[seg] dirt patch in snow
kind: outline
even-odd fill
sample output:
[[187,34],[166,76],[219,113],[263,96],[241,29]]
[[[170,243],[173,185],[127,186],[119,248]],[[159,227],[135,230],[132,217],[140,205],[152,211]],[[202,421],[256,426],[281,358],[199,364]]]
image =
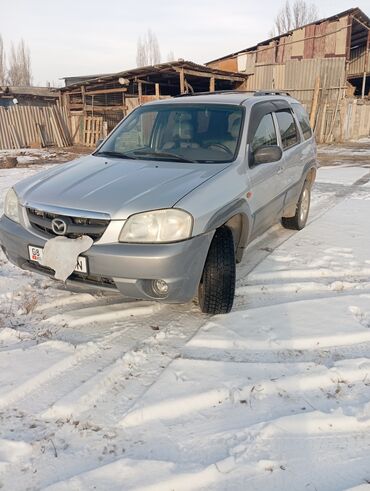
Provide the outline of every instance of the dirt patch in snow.
[[23,168],[33,166],[52,163],[63,163],[74,159],[81,155],[83,155],[91,153],[91,149],[83,146],[73,146],[75,147],[61,148],[37,149],[0,150],[0,168],[5,169],[6,167],[6,157],[15,157],[17,160],[17,167]]

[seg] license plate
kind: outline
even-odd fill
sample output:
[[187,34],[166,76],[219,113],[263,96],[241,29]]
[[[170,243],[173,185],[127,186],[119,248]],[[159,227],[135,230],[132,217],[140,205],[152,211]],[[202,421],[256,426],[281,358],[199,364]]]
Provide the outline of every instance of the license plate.
[[[32,261],[36,262],[40,262],[43,256],[43,248],[29,245],[28,247],[29,253],[29,259]],[[88,272],[87,267],[87,259],[82,256],[78,256],[76,266],[74,270],[76,272],[86,273]]]

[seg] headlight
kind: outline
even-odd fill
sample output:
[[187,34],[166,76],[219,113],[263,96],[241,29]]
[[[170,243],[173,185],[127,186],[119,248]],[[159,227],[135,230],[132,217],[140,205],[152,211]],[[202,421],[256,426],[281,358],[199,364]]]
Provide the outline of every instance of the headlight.
[[19,223],[18,204],[19,206],[18,198],[13,188],[10,188],[7,193],[5,198],[4,207],[4,212],[5,216],[6,216],[13,221]]
[[192,229],[192,216],[184,211],[176,209],[163,209],[132,215],[126,222],[121,231],[119,239],[120,242],[153,243],[164,242],[173,242],[183,240],[190,237]]

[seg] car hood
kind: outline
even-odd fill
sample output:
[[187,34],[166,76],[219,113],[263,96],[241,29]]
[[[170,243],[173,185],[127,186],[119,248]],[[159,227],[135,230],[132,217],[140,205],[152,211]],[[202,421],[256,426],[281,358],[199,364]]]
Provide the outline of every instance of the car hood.
[[39,207],[46,206],[53,206],[87,211],[108,213],[112,219],[124,219],[135,213],[152,209],[167,208],[174,206],[180,199],[207,180],[223,170],[228,164],[201,164],[193,163],[133,160],[106,158],[91,155],[65,164],[61,164],[22,181],[14,187],[22,205]]

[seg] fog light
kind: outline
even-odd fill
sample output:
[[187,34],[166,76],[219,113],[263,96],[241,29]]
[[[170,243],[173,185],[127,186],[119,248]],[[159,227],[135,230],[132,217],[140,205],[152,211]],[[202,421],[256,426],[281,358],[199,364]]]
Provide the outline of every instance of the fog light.
[[152,283],[152,288],[155,294],[162,297],[167,295],[168,293],[168,284],[163,280],[159,280],[161,279],[157,280],[153,280]]

